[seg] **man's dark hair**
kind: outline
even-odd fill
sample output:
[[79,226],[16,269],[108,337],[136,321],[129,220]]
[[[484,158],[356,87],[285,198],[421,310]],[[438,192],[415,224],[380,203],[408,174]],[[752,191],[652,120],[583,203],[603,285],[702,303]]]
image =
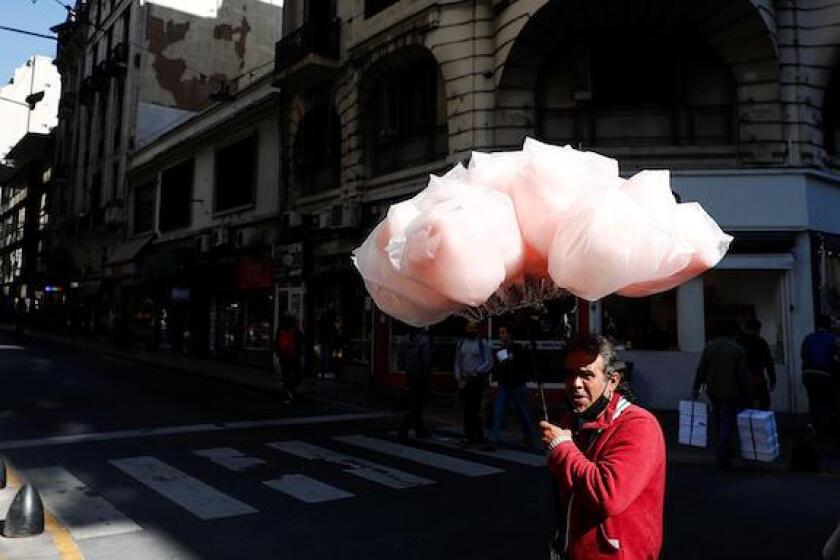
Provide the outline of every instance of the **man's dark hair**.
[[760,321],[755,318],[751,318],[746,321],[745,326],[745,330],[752,332],[756,332],[756,333],[760,332],[762,325]]
[[825,314],[820,314],[816,319],[816,328],[830,330],[832,326],[832,321],[830,316]]
[[618,361],[614,347],[610,341],[605,337],[591,334],[581,334],[571,340],[566,346],[565,352],[567,356],[574,352],[583,352],[593,357],[593,359],[599,355],[603,358],[605,366],[605,373],[608,374],[618,371]]

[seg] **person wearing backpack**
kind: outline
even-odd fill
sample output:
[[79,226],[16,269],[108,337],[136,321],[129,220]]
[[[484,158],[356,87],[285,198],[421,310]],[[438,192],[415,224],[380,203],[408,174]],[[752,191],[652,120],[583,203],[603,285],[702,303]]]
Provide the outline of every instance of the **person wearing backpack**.
[[454,373],[463,403],[464,415],[463,419],[465,444],[469,445],[486,443],[480,413],[483,394],[487,386],[489,373],[493,367],[493,360],[489,341],[482,339],[479,335],[479,322],[471,321],[467,323],[465,332],[466,336],[457,343],[455,354]]
[[303,377],[305,354],[305,346],[302,333],[298,327],[294,317],[287,314],[281,318],[276,340],[275,349],[283,380],[284,402],[291,402],[296,399],[295,392]]

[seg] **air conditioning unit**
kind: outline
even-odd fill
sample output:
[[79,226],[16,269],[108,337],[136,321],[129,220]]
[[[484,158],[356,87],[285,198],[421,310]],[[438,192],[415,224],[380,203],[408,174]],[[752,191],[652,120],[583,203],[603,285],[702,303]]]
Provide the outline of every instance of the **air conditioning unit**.
[[323,210],[313,215],[313,218],[315,223],[315,227],[319,229],[327,229],[331,227],[332,217],[332,213],[330,209],[326,209],[328,210]]
[[213,245],[217,247],[220,246],[227,245],[230,241],[230,231],[228,226],[219,226],[213,230]]
[[330,222],[329,227],[336,228],[355,228],[360,226],[362,205],[357,201],[346,201],[339,204],[333,205],[330,212]]
[[281,216],[281,226],[285,229],[289,229],[299,227],[303,224],[303,216],[299,212],[293,211],[285,211]]
[[214,245],[214,235],[209,233],[197,235],[195,243],[197,252],[202,253],[209,253],[212,249]]
[[234,247],[238,249],[241,248],[250,247],[258,244],[262,241],[261,236],[262,231],[254,227],[240,229],[235,232],[234,243]]

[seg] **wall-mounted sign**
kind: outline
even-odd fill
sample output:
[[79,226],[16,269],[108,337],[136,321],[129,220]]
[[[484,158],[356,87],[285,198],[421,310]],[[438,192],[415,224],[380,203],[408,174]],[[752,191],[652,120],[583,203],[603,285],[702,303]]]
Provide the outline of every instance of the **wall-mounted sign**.
[[273,261],[277,275],[285,278],[298,277],[303,274],[303,270],[304,248],[303,243],[290,243],[292,244],[280,245],[274,247]]

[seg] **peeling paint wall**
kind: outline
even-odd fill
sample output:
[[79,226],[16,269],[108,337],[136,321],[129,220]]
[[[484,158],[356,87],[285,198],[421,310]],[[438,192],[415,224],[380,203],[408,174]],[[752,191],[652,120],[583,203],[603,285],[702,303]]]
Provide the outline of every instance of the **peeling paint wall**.
[[208,104],[208,96],[219,88],[219,84],[256,69],[263,69],[273,61],[274,45],[281,35],[282,17],[282,4],[276,0],[269,2],[261,0],[218,0],[197,2],[193,0],[160,0],[145,3],[143,17],[145,27],[144,40],[148,51],[141,54],[140,102],[194,111]]

